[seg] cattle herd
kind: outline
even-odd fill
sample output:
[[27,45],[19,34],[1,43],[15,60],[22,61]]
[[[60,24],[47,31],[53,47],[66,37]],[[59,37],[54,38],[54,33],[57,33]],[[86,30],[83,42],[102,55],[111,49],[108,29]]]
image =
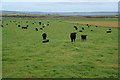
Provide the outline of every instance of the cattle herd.
[[[45,27],[50,25],[50,22],[47,22],[47,24],[41,23],[43,22],[39,22],[37,23],[43,27],[37,28],[35,28],[35,31],[43,30]],[[23,22],[21,20],[20,22],[14,21],[10,21],[10,23],[13,23],[11,22],[16,23],[17,27],[21,27],[21,29],[28,29],[29,25],[23,26],[22,27],[19,23]],[[77,32],[72,32],[74,33],[70,33],[70,36],[71,42],[75,42],[76,38],[77,34],[76,36]],[[41,38],[42,36],[43,41],[41,42],[45,43],[49,42],[49,39],[47,39],[47,34],[46,33],[42,33]],[[86,29],[84,27],[80,27],[82,28],[78,30],[78,26],[77,28],[76,24],[73,28],[77,31],[80,32],[82,32]],[[81,35],[81,39],[84,40],[88,39],[87,38],[87,35]],[[112,32],[110,28],[109,30],[106,31],[106,33],[111,33]],[[89,29],[91,26],[92,25],[86,24],[85,24]],[[33,22],[31,24],[33,25],[37,22]],[[1,25],[2,29],[4,26],[4,25]],[[29,21],[26,21],[26,23],[29,23]],[[92,29],[89,31],[94,31]],[[6,25],[10,25],[8,23]],[[95,26],[96,28],[99,26]],[[61,22],[60,20],[59,22]]]

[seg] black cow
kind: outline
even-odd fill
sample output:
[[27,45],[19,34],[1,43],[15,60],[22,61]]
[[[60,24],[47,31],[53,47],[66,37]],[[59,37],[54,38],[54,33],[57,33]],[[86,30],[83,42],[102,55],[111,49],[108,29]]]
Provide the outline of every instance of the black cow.
[[84,27],[82,27],[82,30],[84,30]]
[[81,38],[82,40],[86,40],[86,36],[88,35],[81,35]]
[[79,30],[79,32],[82,32],[82,30]]
[[49,24],[46,25],[49,26]]
[[43,23],[39,22],[40,25]]
[[44,28],[39,28],[42,30]]
[[20,27],[20,25],[17,26]]
[[92,29],[91,31],[93,31]]
[[45,33],[42,34],[43,40],[46,40],[47,34]]
[[27,29],[28,25],[26,27],[22,27],[22,29]]
[[38,31],[38,28],[34,29],[37,31]]
[[97,25],[96,27],[98,27]]
[[3,25],[0,26],[3,27]]
[[106,31],[106,33],[111,33],[113,31]]
[[46,26],[41,26],[44,28]]
[[74,26],[75,30],[78,30],[77,26]]
[[72,33],[70,34],[71,42],[75,41],[73,42],[75,42],[76,36],[77,33]]

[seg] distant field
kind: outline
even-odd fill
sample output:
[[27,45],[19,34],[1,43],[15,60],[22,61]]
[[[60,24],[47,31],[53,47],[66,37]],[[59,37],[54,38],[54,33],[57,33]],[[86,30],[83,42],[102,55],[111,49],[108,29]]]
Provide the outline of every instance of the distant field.
[[[113,22],[118,19],[110,19],[92,18],[94,20],[90,24],[96,25],[105,23],[103,24],[108,27],[98,27],[92,26],[89,28],[85,25],[81,25],[83,24],[87,24],[88,20],[91,20],[91,18],[86,18],[83,17],[82,19],[76,18],[72,18],[68,19],[64,18],[51,19],[32,18],[18,18],[12,17],[8,18],[4,17],[3,20],[3,24],[4,28],[0,27],[2,30],[2,53],[2,63],[3,61],[2,68],[3,66],[2,74],[3,78],[118,78],[118,68],[119,70],[118,61],[118,28],[109,28],[111,23],[117,25]],[[72,33],[73,32],[77,32],[77,35],[76,42],[72,43],[70,40],[70,33]],[[42,38],[41,36],[43,32],[47,33],[47,38],[51,41],[47,43],[42,43]],[[38,24],[40,21],[45,24],[49,23],[50,25],[45,27],[42,31],[39,29],[43,26]],[[83,41],[80,36],[82,35],[87,35],[87,40]],[[79,24],[71,24],[79,21],[82,20],[85,22]],[[28,29],[22,29],[22,27],[28,25],[29,25]],[[81,31],[83,26],[86,29],[82,31],[84,32],[79,32],[80,29]],[[110,29],[111,29],[112,33],[105,33]],[[74,27],[76,25],[78,28],[78,30],[75,30]],[[38,28],[38,31],[35,31],[35,28]],[[103,20],[105,20],[109,22],[104,22]],[[72,23],[66,23],[69,22],[72,21]],[[19,28],[18,25],[22,25]],[[28,23],[25,22],[28,21]],[[17,21],[15,22],[12,21]],[[36,23],[34,24],[31,23]]]
[[[120,27],[120,26],[118,26],[118,21],[114,22],[116,21],[65,21],[69,23],[82,24],[88,24],[96,26],[106,27]],[[119,21],[119,23],[120,23],[120,22]]]

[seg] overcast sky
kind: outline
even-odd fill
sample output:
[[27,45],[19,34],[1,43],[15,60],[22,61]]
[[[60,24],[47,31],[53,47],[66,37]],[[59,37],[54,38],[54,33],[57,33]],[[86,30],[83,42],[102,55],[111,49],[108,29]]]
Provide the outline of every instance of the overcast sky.
[[1,10],[19,11],[31,11],[46,12],[109,12],[118,11],[118,1],[120,0],[2,0],[2,6]]

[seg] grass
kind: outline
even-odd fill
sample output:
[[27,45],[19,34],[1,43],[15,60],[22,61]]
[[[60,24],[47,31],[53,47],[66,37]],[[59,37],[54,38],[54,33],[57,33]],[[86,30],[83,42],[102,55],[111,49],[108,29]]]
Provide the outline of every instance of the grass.
[[[75,24],[60,22],[59,23],[60,19],[58,20],[52,19],[54,20],[46,19],[42,19],[44,20],[38,19],[28,19],[7,18],[3,18],[3,23],[4,27],[2,29],[2,33],[3,37],[2,42],[3,40],[3,56],[2,54],[3,60],[3,71],[3,78],[117,78],[118,76],[118,28],[111,28],[112,29],[112,33],[107,34],[106,31],[110,28],[99,27],[97,27],[97,28],[93,26],[89,28],[86,26],[78,24],[77,26],[80,30],[82,26],[86,30],[81,33],[75,30],[74,29],[73,27]],[[37,24],[40,21],[44,23],[50,22],[50,26],[45,28],[44,30],[35,31],[35,28],[40,28],[39,24]],[[11,20],[16,20],[17,22],[22,21],[21,26],[25,26],[28,24],[29,26],[27,30],[24,30],[20,28],[22,27],[17,27],[16,23],[12,23],[8,22]],[[70,40],[69,36],[71,32],[78,32],[77,34],[77,38],[75,43],[71,43]],[[49,43],[42,43],[42,39],[41,34],[44,32],[46,32],[48,36],[47,39],[51,40],[50,41]],[[82,41],[80,37],[81,34],[87,34],[88,36],[86,41]],[[33,26],[32,22],[37,22]],[[26,20],[30,21],[28,22],[30,23],[25,23]],[[93,32],[89,31],[93,28]],[[7,22],[10,25],[6,25]]]

